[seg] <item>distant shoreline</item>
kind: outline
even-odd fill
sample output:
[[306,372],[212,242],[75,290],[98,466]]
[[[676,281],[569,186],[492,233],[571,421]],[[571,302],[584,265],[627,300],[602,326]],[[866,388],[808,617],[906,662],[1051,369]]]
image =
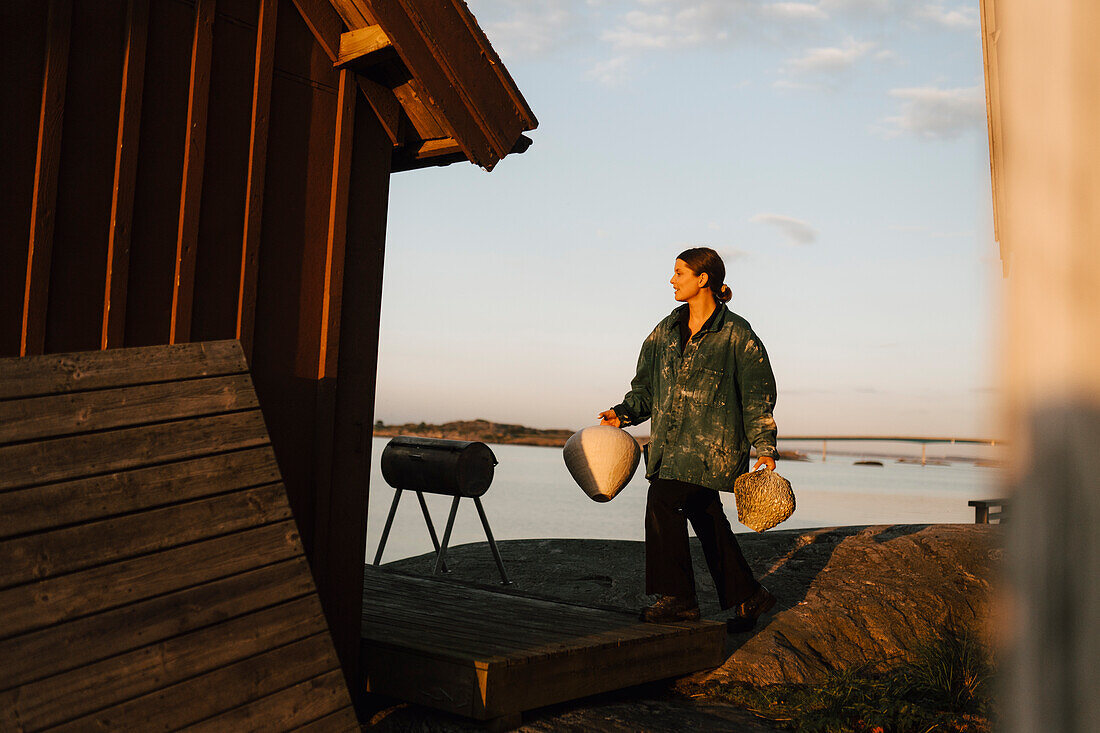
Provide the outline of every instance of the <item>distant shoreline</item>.
[[399,425],[386,425],[380,421],[374,424],[373,437],[414,436],[489,443],[525,445],[549,447],[563,447],[568,438],[576,431],[569,429],[538,429],[520,425],[497,423],[482,419],[448,422],[443,424],[409,423]]
[[[519,425],[497,423],[482,419],[466,421],[454,421],[441,424],[409,423],[398,425],[387,425],[381,422],[374,423],[373,437],[414,436],[489,443],[524,445],[561,448],[576,431],[571,429],[540,429]],[[808,461],[806,455],[800,451],[788,449],[782,452],[782,459]],[[649,435],[643,436],[633,436],[641,447],[649,443]]]

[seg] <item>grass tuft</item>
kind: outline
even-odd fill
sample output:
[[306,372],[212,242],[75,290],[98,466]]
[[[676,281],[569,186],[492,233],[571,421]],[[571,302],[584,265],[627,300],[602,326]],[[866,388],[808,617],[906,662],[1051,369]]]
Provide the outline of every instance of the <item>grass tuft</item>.
[[991,655],[975,634],[965,629],[954,628],[920,645],[910,660],[882,669],[866,665],[831,673],[815,684],[781,684],[758,687],[744,683],[717,682],[702,690],[703,695],[728,701],[784,728],[802,733],[987,733],[992,730],[991,679],[994,669]]

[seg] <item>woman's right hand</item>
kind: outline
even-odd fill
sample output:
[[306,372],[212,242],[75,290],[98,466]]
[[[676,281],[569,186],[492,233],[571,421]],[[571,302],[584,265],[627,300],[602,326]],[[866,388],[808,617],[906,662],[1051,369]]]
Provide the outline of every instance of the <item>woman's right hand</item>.
[[621,422],[616,412],[612,409],[608,409],[598,415],[601,421],[600,425],[610,425],[616,427],[621,427]]

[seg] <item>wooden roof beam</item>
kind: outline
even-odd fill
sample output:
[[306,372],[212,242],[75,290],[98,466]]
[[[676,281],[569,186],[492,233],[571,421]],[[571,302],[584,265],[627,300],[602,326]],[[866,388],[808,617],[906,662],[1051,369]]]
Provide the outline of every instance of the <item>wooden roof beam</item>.
[[[348,15],[355,10],[351,3],[335,3],[336,9],[325,0],[291,0],[316,40],[335,65],[337,66],[344,35],[344,22],[361,28],[366,21],[362,15]],[[402,145],[400,118],[400,103],[392,90],[357,75],[356,80],[361,91],[379,118],[387,134],[395,146]]]
[[353,64],[358,68],[378,60],[387,49],[392,49],[393,45],[379,25],[370,25],[343,33],[340,38],[338,56],[333,66],[340,68],[347,67]]

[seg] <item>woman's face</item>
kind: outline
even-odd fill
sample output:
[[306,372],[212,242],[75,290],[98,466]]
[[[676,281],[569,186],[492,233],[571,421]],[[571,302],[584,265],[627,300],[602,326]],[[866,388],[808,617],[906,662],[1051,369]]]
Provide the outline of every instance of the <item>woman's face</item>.
[[695,274],[683,260],[676,259],[674,267],[674,273],[669,282],[673,285],[675,300],[681,302],[689,301],[699,293],[706,285],[708,278],[706,273],[699,275]]

